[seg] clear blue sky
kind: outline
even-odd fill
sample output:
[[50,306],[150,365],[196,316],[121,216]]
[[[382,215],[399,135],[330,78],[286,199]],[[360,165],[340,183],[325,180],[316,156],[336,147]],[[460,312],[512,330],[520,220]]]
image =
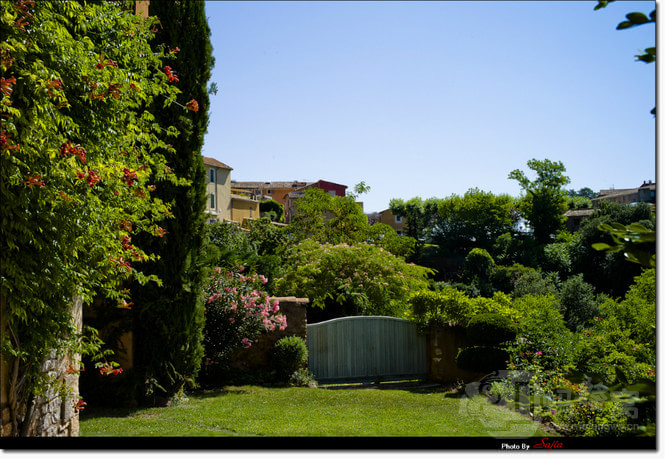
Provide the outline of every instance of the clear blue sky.
[[634,55],[655,43],[655,27],[651,24],[621,31],[615,27],[631,11],[651,12],[656,3],[641,1],[617,2],[594,12],[595,1],[449,1],[415,1],[207,1],[206,6],[216,62],[212,78],[220,91],[211,97],[211,118],[202,153],[232,166],[232,179],[242,181],[325,180],[352,186],[363,180],[372,190],[361,198],[367,212],[386,210],[391,198],[442,197],[464,193],[470,188],[519,196],[519,185],[506,177],[514,168],[530,172],[525,163],[532,158],[562,161],[572,182],[567,188],[631,188],[656,178],[656,122],[649,112],[655,105],[655,65],[635,61]]

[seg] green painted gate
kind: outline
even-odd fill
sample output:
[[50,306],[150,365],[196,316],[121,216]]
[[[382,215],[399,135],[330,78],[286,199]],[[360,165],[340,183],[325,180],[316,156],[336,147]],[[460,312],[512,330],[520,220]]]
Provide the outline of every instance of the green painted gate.
[[403,319],[379,316],[360,316],[339,318],[319,323],[307,325],[308,367],[319,383],[392,381],[425,377],[427,373],[426,354],[426,337],[417,331],[415,323]]

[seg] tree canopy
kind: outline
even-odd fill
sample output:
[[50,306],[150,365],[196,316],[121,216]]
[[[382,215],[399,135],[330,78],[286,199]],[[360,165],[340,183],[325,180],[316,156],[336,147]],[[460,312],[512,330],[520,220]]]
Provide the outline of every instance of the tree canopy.
[[452,195],[439,201],[432,239],[446,252],[457,250],[465,253],[474,248],[490,250],[498,237],[511,230],[516,220],[515,200],[507,195],[498,195],[472,188],[467,191],[464,196]]
[[566,184],[570,183],[570,179],[564,174],[566,169],[562,162],[555,162],[548,159],[542,160],[532,159],[527,162],[527,166],[537,174],[534,180],[529,179],[523,171],[516,169],[509,174],[508,178],[516,180],[525,193],[519,205],[520,211],[533,227],[534,237],[538,243],[543,244],[550,242],[556,232],[562,228],[565,220],[563,215],[567,209],[566,193],[563,188]]

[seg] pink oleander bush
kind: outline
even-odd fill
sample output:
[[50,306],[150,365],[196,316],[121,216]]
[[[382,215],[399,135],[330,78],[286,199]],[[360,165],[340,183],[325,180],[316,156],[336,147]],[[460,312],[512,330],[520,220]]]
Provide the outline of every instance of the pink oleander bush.
[[205,314],[204,344],[206,353],[204,366],[224,362],[235,349],[250,347],[256,338],[263,332],[279,329],[283,330],[287,327],[286,317],[279,313],[279,304],[277,300],[272,300],[262,288],[269,280],[261,274],[242,275],[243,267],[228,272],[218,267],[204,290]]

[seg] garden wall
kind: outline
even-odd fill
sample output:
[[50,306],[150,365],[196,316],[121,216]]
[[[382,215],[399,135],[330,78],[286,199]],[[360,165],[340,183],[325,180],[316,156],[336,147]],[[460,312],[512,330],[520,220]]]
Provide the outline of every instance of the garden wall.
[[[36,398],[32,412],[31,419],[24,432],[16,432],[11,419],[10,398],[11,384],[9,366],[6,362],[2,361],[1,390],[2,436],[44,436],[48,437],[59,436],[78,436],[79,430],[79,417],[75,407],[79,391],[78,383],[79,379],[78,372],[68,373],[67,369],[71,367],[78,368],[79,355],[69,355],[59,358],[56,351],[52,351],[49,358],[42,364],[42,371],[53,377],[64,384],[68,390],[67,395],[63,399],[55,390],[49,390],[44,396]],[[79,331],[82,326],[82,302],[80,298],[74,301],[72,309],[73,320]],[[26,414],[26,407],[24,406],[18,409],[22,419]]]
[[276,341],[287,336],[297,336],[305,340],[307,336],[307,320],[306,307],[309,302],[308,298],[284,297],[271,297],[271,300],[279,300],[280,313],[285,315],[287,320],[287,326],[285,330],[277,330],[261,334],[252,345],[250,348],[237,350],[233,355],[231,361],[231,367],[239,370],[261,369],[268,368],[270,363],[270,353]]
[[449,324],[432,324],[430,327],[427,353],[428,369],[428,376],[433,381],[444,383],[450,383],[461,382],[466,383],[478,380],[483,374],[472,372],[458,368],[456,362],[456,357],[460,349],[466,347],[476,345],[467,338],[465,328],[461,326]]

